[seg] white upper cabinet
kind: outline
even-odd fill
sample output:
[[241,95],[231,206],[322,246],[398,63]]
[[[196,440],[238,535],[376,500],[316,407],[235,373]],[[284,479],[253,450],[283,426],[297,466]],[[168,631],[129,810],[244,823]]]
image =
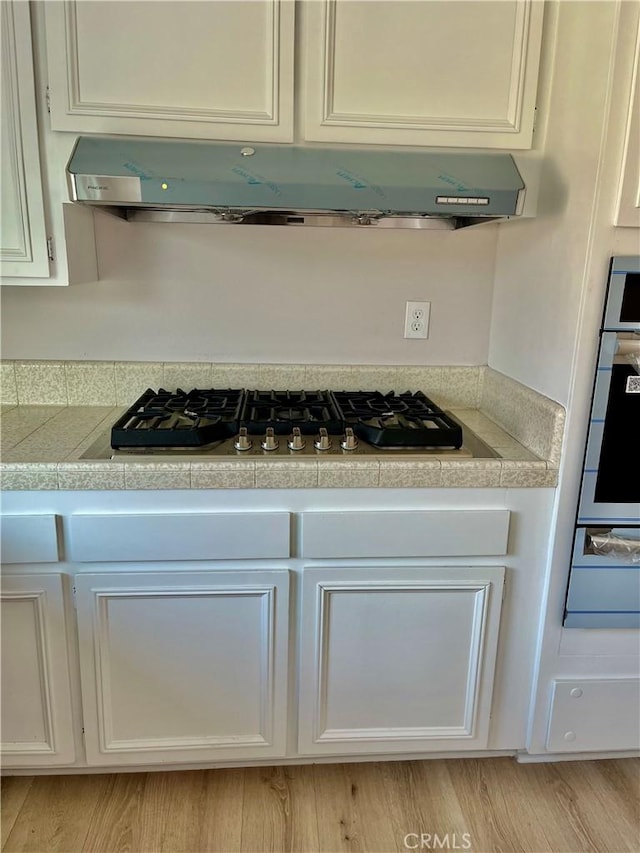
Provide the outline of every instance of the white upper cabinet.
[[294,0],[233,0],[166,2],[159,0],[132,2],[55,2],[45,3],[52,128],[56,130],[191,138],[248,139],[259,141],[292,141],[293,135]]
[[385,0],[308,0],[303,4],[304,22],[303,64],[304,72],[304,135],[308,141],[522,149],[531,148],[542,29],[543,3],[539,0]]
[[0,271],[3,276],[17,276],[34,277],[50,275],[39,155],[29,3],[2,2],[0,6],[1,24],[1,94],[0,98],[1,162],[1,222]]
[[629,4],[623,11],[629,15],[633,14],[635,21],[623,20],[621,24],[621,35],[624,36],[623,28],[630,24],[628,28],[631,33],[635,32],[635,47],[628,108],[622,171],[619,188],[616,224],[620,226],[631,226],[640,227],[640,84],[639,73],[640,51],[640,10],[637,4]]

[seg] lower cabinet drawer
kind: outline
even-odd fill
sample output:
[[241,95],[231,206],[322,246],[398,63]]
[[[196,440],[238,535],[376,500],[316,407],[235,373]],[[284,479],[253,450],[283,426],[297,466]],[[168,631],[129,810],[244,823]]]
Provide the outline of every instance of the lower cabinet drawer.
[[71,560],[81,562],[119,562],[222,559],[285,558],[290,554],[290,515],[286,512],[235,512],[223,513],[123,514],[119,515],[81,514],[73,515],[69,520],[69,551]]
[[35,514],[31,515],[3,515],[0,519],[0,554],[2,563],[9,564],[55,562],[59,561],[56,516],[52,514]]
[[551,753],[632,750],[640,749],[640,679],[634,678],[617,679],[559,679],[554,681],[550,718],[546,747]]
[[407,557],[423,557],[505,555],[507,551],[510,514],[508,510],[431,510],[427,511],[383,511],[307,512],[302,515],[302,556],[309,558]]

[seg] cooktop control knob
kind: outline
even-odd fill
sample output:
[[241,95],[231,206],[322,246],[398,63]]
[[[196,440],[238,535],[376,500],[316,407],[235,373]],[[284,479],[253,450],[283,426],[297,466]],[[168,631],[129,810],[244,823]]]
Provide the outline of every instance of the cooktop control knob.
[[252,440],[248,436],[246,427],[240,427],[239,433],[234,442],[234,446],[236,450],[241,451],[246,451],[251,449],[252,445]]
[[323,427],[319,429],[319,433],[318,437],[314,442],[314,446],[317,450],[322,451],[328,451],[331,447],[331,440],[329,436],[326,428]]
[[266,429],[266,433],[264,438],[261,444],[262,449],[266,451],[273,451],[277,450],[279,446],[279,440],[274,436],[274,428],[270,427]]
[[353,451],[357,448],[358,444],[358,440],[354,434],[352,427],[346,427],[344,436],[341,442],[341,446],[343,450],[348,451]]
[[306,443],[302,435],[299,427],[293,427],[292,435],[288,442],[288,446],[290,450],[295,451],[299,451],[304,449]]

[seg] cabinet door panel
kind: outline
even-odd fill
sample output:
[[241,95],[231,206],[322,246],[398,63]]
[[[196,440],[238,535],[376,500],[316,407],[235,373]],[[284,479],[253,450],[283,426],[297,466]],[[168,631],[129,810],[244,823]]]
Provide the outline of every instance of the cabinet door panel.
[[218,757],[237,758],[282,756],[285,752],[288,571],[269,571],[127,574],[89,574],[76,577],[87,756],[89,764],[140,764],[159,761],[199,761]]
[[[633,66],[631,77],[627,120],[622,168],[618,196],[616,224],[620,226],[640,227],[640,75],[639,71],[640,55],[640,10],[637,4],[626,4],[621,13],[621,38],[628,38],[630,33],[635,33],[635,44]],[[628,81],[624,79],[623,86]]]
[[495,567],[478,569],[305,569],[303,584],[303,633],[299,746],[302,754],[378,752],[410,752],[482,748],[487,743],[492,684],[504,569]]
[[29,4],[25,3],[3,2],[0,6],[2,47],[1,54],[0,94],[1,196],[0,203],[2,244],[0,248],[0,272],[3,276],[44,277],[49,276],[49,266],[39,154]]
[[417,145],[449,145],[522,148],[531,146],[540,47],[543,4],[534,0],[459,0],[455,3],[433,0],[396,0],[387,3],[370,0],[315,0],[305,5],[306,138],[314,140]]
[[213,3],[135,0],[128,2],[61,2],[46,3],[51,91],[52,127],[59,130],[230,139],[248,138],[283,141],[292,139],[293,47],[294,6],[292,0],[217,0]]
[[2,640],[2,707],[1,711],[2,737],[2,762],[5,767],[55,766],[73,763],[75,756],[71,709],[62,576],[58,574],[35,575],[4,575],[2,582],[1,610]]

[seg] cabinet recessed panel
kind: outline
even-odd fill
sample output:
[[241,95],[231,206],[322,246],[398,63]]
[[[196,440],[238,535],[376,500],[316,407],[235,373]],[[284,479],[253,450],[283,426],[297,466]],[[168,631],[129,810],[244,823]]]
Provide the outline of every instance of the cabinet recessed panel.
[[11,599],[3,599],[1,608],[3,657],[2,662],[2,694],[1,712],[3,745],[20,744],[47,750],[51,748],[51,737],[48,704],[50,700],[47,681],[42,659],[43,655],[42,616],[39,596]]
[[[398,589],[383,587],[369,590],[325,590],[324,595],[326,640],[324,681],[325,699],[324,728],[328,730],[351,730],[362,727],[381,729],[391,726],[405,729],[430,727],[452,729],[468,734],[467,682],[470,675],[470,667],[477,657],[479,635],[473,636],[477,618],[481,620],[484,591],[410,587]],[[442,655],[446,655],[447,665],[441,669]],[[385,685],[384,693],[380,691],[380,683]]]
[[141,0],[126,3],[97,1],[91,2],[47,3],[47,35],[51,81],[52,125],[55,129],[149,134],[179,137],[240,138],[255,124],[259,136],[287,139],[290,135],[293,43],[293,4],[284,0],[232,0],[168,2]]
[[83,695],[88,762],[95,764],[143,763],[151,761],[195,761],[218,756],[228,758],[283,754],[284,746],[287,625],[287,571],[237,572],[81,575],[77,578]]
[[196,594],[182,593],[119,595],[106,593],[99,596],[101,663],[105,701],[110,705],[111,740],[123,745],[134,740],[159,741],[165,739],[204,738],[214,730],[219,738],[250,737],[261,731],[261,680],[265,663],[261,635],[269,627],[263,623],[264,592],[244,593],[202,592]]
[[383,119],[418,123],[423,116],[431,116],[432,121],[469,123],[470,118],[482,121],[505,122],[510,110],[514,35],[523,26],[517,2],[459,2],[460,10],[451,10],[449,2],[405,2],[339,2],[334,5],[328,36],[333,39],[334,56],[333,67],[334,81],[332,105],[334,113],[379,116]]
[[[68,6],[68,30],[77,44],[75,63],[78,103],[80,108],[94,104],[98,107],[126,110],[138,104],[159,111],[207,111],[214,101],[217,110],[268,115],[272,108],[272,91],[263,72],[272,53],[274,4],[245,0],[241,3],[217,0],[213,3],[191,2],[138,2],[116,3],[111,2],[73,3]],[[243,55],[234,59],[230,49],[232,45]],[[207,78],[203,81],[202,73],[205,60],[207,64]]]
[[306,569],[303,584],[303,633],[299,735],[299,751],[307,754],[365,752],[415,752],[439,749],[468,749],[486,746],[503,572],[501,568],[468,569],[397,569]]

